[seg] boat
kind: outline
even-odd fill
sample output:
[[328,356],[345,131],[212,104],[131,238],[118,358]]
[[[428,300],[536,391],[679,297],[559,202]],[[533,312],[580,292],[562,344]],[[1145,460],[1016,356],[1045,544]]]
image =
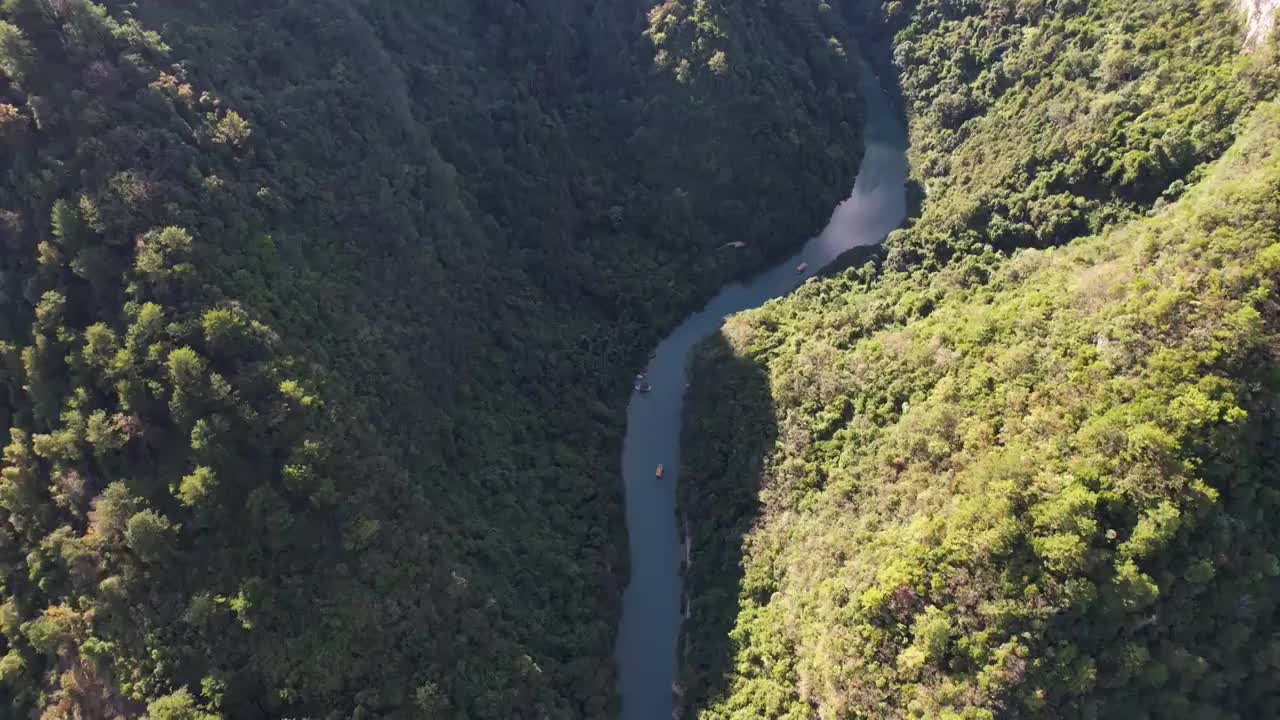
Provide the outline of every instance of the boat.
[[801,262],[796,268],[796,273],[802,273],[806,271],[809,266],[807,262]]
[[662,464],[658,464],[655,473],[655,477],[659,479],[663,477],[664,470],[664,466]]
[[640,392],[645,393],[650,392],[652,388],[651,384],[647,382],[643,381],[637,381],[634,386],[634,389]]

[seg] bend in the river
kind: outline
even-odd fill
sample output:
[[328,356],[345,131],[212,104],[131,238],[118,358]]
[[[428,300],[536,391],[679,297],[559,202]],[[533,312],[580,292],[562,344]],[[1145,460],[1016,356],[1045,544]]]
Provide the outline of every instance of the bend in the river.
[[[862,74],[866,104],[865,153],[851,196],[836,208],[826,230],[806,243],[799,253],[749,281],[727,285],[700,311],[691,315],[659,344],[648,374],[651,392],[634,394],[630,402],[622,461],[630,555],[630,581],[624,596],[622,621],[616,652],[619,669],[623,720],[667,720],[673,709],[672,687],[676,671],[676,651],[682,616],[680,564],[683,556],[676,525],[676,487],[679,471],[679,446],[688,357],[694,346],[719,328],[726,315],[753,308],[788,292],[852,247],[878,244],[905,217],[906,135],[876,76],[865,66]],[[665,466],[662,478],[654,477],[658,464]],[[808,265],[802,274],[795,270],[802,262]]]

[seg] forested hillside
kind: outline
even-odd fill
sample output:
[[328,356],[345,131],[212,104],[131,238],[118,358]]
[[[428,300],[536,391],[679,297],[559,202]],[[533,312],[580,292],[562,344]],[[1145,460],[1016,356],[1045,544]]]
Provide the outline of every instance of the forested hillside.
[[[635,363],[658,332],[725,279],[754,267],[816,230],[849,186],[860,156],[860,107],[840,16],[806,1],[668,3],[285,0],[151,1],[2,0],[0,21],[0,415],[8,429],[0,487],[0,718],[336,717],[607,718],[616,707],[610,652],[625,559],[617,469],[620,408]],[[718,249],[731,239],[750,243],[740,252]]]
[[1206,162],[1220,155],[1231,142],[1234,121],[1258,93],[1253,63],[1242,59],[1242,18],[1232,0],[1186,0],[1135,4],[1108,0],[1014,3],[985,1],[959,4],[922,0],[909,9],[900,3],[887,3],[880,16],[893,43],[877,55],[890,57],[910,121],[912,171],[929,196],[921,218],[890,245],[893,269],[931,271],[954,255],[976,252],[989,245],[998,250],[1053,246],[1093,232],[1180,196]]
[[889,237],[883,261],[802,287],[792,296],[735,318],[699,353],[685,435],[681,501],[691,526],[691,614],[685,628],[685,715],[706,718],[1270,717],[1280,714],[1278,472],[1273,439],[1280,428],[1276,284],[1280,279],[1280,121],[1275,40],[1247,54],[1235,3],[1170,0],[1155,2],[921,2],[850,8],[853,16],[886,18],[881,67],[897,73],[911,125],[913,171],[927,192],[919,216]]

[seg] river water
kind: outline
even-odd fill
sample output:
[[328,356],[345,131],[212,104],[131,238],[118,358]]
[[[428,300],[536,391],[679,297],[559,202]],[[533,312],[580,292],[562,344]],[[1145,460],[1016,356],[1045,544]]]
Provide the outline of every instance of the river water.
[[[677,533],[675,509],[683,403],[690,350],[720,327],[724,316],[758,306],[789,291],[852,247],[878,244],[905,217],[906,133],[874,74],[863,67],[864,93],[867,103],[866,150],[851,196],[836,208],[825,231],[808,241],[798,254],[745,282],[727,285],[702,310],[691,315],[658,345],[648,376],[653,389],[648,394],[635,393],[630,401],[622,461],[630,558],[630,581],[626,590],[616,654],[619,671],[623,720],[669,720],[673,709],[672,684],[675,676],[677,641],[682,618],[682,595],[680,567],[684,552]],[[664,477],[655,478],[656,465],[664,464]],[[800,263],[808,263],[805,273],[795,271]]]

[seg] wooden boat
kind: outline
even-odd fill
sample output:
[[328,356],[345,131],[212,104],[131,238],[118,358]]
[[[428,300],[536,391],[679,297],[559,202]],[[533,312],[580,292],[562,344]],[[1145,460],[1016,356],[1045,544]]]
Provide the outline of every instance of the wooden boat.
[[664,470],[664,466],[662,464],[658,464],[655,473],[655,477],[659,479],[663,477]]
[[796,273],[802,273],[807,270],[809,266],[807,262],[801,262],[796,268]]

